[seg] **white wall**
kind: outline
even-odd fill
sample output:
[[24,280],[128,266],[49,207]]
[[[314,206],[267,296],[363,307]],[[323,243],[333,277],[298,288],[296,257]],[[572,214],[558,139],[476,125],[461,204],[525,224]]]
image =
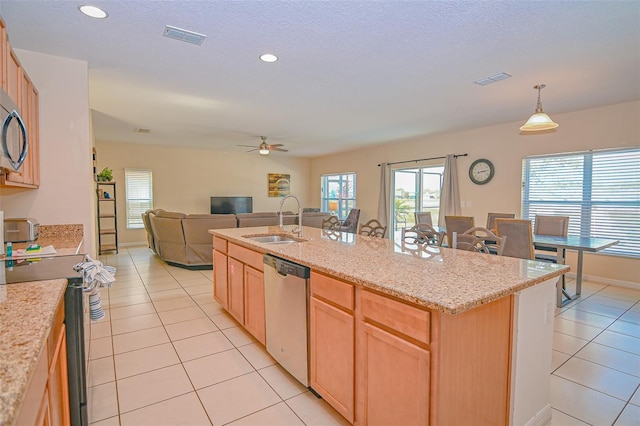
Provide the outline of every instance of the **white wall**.
[[39,92],[40,118],[40,188],[33,190],[0,189],[0,210],[4,210],[4,217],[34,217],[43,225],[62,224],[82,224],[84,228],[84,248],[89,254],[94,254],[94,218],[91,143],[89,124],[88,68],[86,62],[32,52],[19,49],[15,49],[16,54]]
[[[151,169],[153,174],[153,186],[154,208],[162,208],[166,210],[187,213],[210,213],[210,196],[253,196],[253,212],[279,211],[281,198],[268,197],[267,177],[269,173],[291,174],[291,193],[299,198],[304,207],[319,207],[319,203],[312,204],[308,195],[310,160],[273,154],[262,156],[256,153],[216,151],[142,144],[126,144],[100,141],[96,141],[98,171],[105,167],[113,169],[114,179],[118,184],[117,190],[119,243],[134,243],[146,241],[145,230],[126,230],[125,210],[124,169],[129,168]],[[284,206],[285,210],[295,211],[296,205],[294,200],[287,200]]]
[[[627,147],[640,145],[640,100],[593,109],[562,114],[549,113],[560,126],[555,132],[543,134],[520,135],[519,128],[523,123],[517,122],[464,131],[411,139],[378,146],[316,158],[312,160],[311,183],[319,182],[322,174],[355,171],[357,175],[357,205],[361,210],[361,221],[377,217],[380,174],[379,163],[467,153],[467,157],[457,159],[463,215],[474,216],[477,224],[485,225],[488,211],[503,212],[515,212],[519,217],[521,210],[522,159],[526,156],[537,154],[556,153],[608,148]],[[631,282],[640,282],[640,260],[602,255],[585,255],[584,274]],[[492,161],[495,167],[495,177],[490,183],[480,186],[473,184],[468,177],[468,169],[471,163],[478,158],[486,158]],[[317,193],[310,192],[312,203],[319,204],[321,196]],[[568,262],[575,269],[575,256],[570,252]]]

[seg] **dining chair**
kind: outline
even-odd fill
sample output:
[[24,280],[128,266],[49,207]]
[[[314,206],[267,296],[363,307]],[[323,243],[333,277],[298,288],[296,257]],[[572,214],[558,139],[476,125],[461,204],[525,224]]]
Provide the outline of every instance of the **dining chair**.
[[403,228],[401,238],[403,243],[410,244],[422,244],[434,246],[441,246],[444,239],[444,233],[438,231],[430,225],[424,224],[420,225],[416,225],[408,228]]
[[451,247],[458,250],[474,251],[478,253],[482,253],[491,254],[487,247],[481,239],[472,234],[459,234],[454,231],[452,240]]
[[495,232],[496,226],[494,221],[498,218],[508,218],[512,219],[515,218],[515,213],[488,213],[487,218],[487,223],[486,228],[490,230],[495,230],[492,232]]
[[426,224],[432,226],[433,226],[431,212],[416,212],[414,213],[415,217],[415,224]]
[[489,229],[482,227],[474,227],[464,232],[462,235],[466,235],[469,234],[474,236],[480,240],[487,248],[491,254],[502,255],[503,247],[506,241],[506,236],[500,237],[493,232]]
[[358,228],[358,224],[360,212],[360,209],[354,208],[350,210],[350,211],[347,217],[341,224],[339,227],[340,231],[352,233],[356,233]]
[[496,218],[497,237],[506,238],[503,242],[502,247],[502,255],[505,256],[527,259],[534,259],[534,250],[531,220],[516,219]]
[[447,239],[447,243],[451,248],[453,239],[453,232],[457,232],[458,234],[462,234],[469,229],[474,228],[474,217],[470,216],[445,216],[445,222]]
[[[569,216],[542,215],[535,215],[534,232],[535,235],[541,235],[563,237],[567,237],[568,234]],[[536,260],[558,263],[564,264],[565,254],[565,249],[560,249],[559,254],[557,248],[553,247],[537,245],[535,248],[536,252],[534,256]],[[562,290],[565,295],[568,296],[565,290],[565,275],[563,274],[561,279],[562,283]],[[539,251],[557,253],[551,254],[539,253]]]
[[387,230],[387,226],[383,226],[377,219],[372,219],[364,224],[360,225],[358,233],[361,235],[371,236],[373,237],[384,238]]
[[332,215],[322,220],[322,229],[335,231],[339,230],[340,224],[340,223],[339,219],[335,216]]

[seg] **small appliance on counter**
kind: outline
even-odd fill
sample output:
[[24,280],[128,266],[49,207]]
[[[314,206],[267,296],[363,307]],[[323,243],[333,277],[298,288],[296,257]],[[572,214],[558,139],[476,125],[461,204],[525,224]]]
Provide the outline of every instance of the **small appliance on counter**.
[[32,218],[8,218],[4,220],[4,242],[33,242],[38,238],[39,232],[38,228],[39,224],[37,220]]

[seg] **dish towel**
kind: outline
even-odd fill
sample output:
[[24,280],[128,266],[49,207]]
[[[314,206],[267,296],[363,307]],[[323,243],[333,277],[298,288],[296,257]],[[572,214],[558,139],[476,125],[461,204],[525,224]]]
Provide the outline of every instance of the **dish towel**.
[[100,287],[110,287],[115,280],[114,276],[116,271],[114,267],[103,265],[102,262],[93,259],[86,254],[85,261],[74,265],[73,269],[78,272],[82,272],[84,285],[84,291],[90,292],[89,296],[90,312],[90,319],[97,322],[105,316],[101,303],[100,292]]

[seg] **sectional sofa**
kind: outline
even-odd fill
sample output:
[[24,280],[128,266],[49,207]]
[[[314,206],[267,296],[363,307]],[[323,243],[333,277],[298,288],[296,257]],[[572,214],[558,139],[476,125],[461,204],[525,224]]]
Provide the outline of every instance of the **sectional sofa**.
[[[169,212],[162,209],[147,210],[142,216],[147,235],[149,247],[162,259],[172,265],[193,269],[212,269],[212,236],[207,232],[210,229],[263,226],[275,226],[279,224],[278,212],[263,212],[236,214],[187,214],[176,212]],[[302,217],[303,226],[321,227],[323,219],[327,218],[331,214],[319,212],[303,212]],[[290,211],[284,213],[283,224],[288,225],[297,224],[297,215]]]

